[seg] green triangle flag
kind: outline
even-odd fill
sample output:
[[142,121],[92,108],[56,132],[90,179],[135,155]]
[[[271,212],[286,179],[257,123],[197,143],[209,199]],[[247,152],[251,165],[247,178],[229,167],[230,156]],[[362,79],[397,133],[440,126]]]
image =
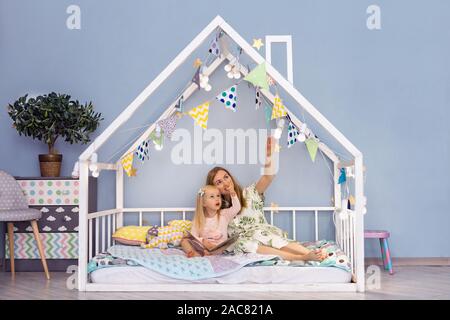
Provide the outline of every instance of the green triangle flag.
[[265,63],[261,63],[261,64],[254,68],[244,79],[245,80],[252,83],[254,85],[266,90],[269,90],[269,86],[267,81],[266,68]]
[[317,154],[318,144],[317,140],[313,138],[310,138],[305,141],[305,143],[311,158],[314,163],[316,155]]

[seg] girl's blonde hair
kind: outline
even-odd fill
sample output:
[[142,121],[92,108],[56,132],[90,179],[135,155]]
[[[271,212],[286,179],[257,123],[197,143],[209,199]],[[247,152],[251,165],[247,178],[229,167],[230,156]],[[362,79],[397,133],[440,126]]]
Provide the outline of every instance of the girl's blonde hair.
[[[204,187],[200,188],[198,192],[197,191],[196,204],[196,208],[195,213],[193,219],[193,224],[197,230],[201,230],[205,224],[205,216],[204,211],[203,198],[207,190],[210,189],[218,190],[217,186],[211,185],[205,185]],[[220,213],[220,208],[218,211],[217,217],[219,217]]]

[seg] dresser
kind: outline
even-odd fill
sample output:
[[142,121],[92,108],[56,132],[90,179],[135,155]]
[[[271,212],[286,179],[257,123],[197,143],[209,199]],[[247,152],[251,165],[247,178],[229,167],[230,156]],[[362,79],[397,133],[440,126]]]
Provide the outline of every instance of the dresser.
[[[27,198],[29,207],[42,211],[42,218],[37,222],[48,265],[49,271],[66,271],[68,266],[78,264],[79,188],[79,180],[69,177],[50,178],[46,177],[15,177]],[[15,266],[16,271],[42,271],[42,266],[33,233],[29,222],[15,222],[14,226]],[[89,181],[90,202],[88,208],[89,212],[97,211],[96,195],[97,185],[97,179],[90,176]],[[5,270],[9,271],[9,241],[6,236],[5,243]]]

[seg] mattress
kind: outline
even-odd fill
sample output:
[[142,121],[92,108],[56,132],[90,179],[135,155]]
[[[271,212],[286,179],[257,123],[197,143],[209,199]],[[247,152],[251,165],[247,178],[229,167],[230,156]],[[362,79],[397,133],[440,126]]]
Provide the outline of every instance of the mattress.
[[141,266],[122,266],[118,267],[101,268],[95,271],[90,274],[91,282],[99,284],[185,284],[190,283],[213,284],[295,284],[320,283],[349,283],[351,280],[351,273],[341,269],[333,267],[300,267],[278,266],[264,266],[244,267],[235,272],[220,277],[191,281],[171,278]]

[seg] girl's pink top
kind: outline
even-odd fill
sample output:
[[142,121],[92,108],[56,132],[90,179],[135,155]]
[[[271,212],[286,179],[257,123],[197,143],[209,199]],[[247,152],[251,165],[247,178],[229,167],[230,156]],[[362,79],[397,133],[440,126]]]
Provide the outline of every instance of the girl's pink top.
[[223,242],[228,239],[227,229],[228,225],[232,219],[236,216],[241,209],[241,205],[237,195],[231,198],[232,202],[232,206],[229,208],[220,210],[220,214],[213,217],[205,217],[205,224],[202,230],[197,230],[193,227],[190,233],[201,241],[205,239],[214,244],[219,244]]

